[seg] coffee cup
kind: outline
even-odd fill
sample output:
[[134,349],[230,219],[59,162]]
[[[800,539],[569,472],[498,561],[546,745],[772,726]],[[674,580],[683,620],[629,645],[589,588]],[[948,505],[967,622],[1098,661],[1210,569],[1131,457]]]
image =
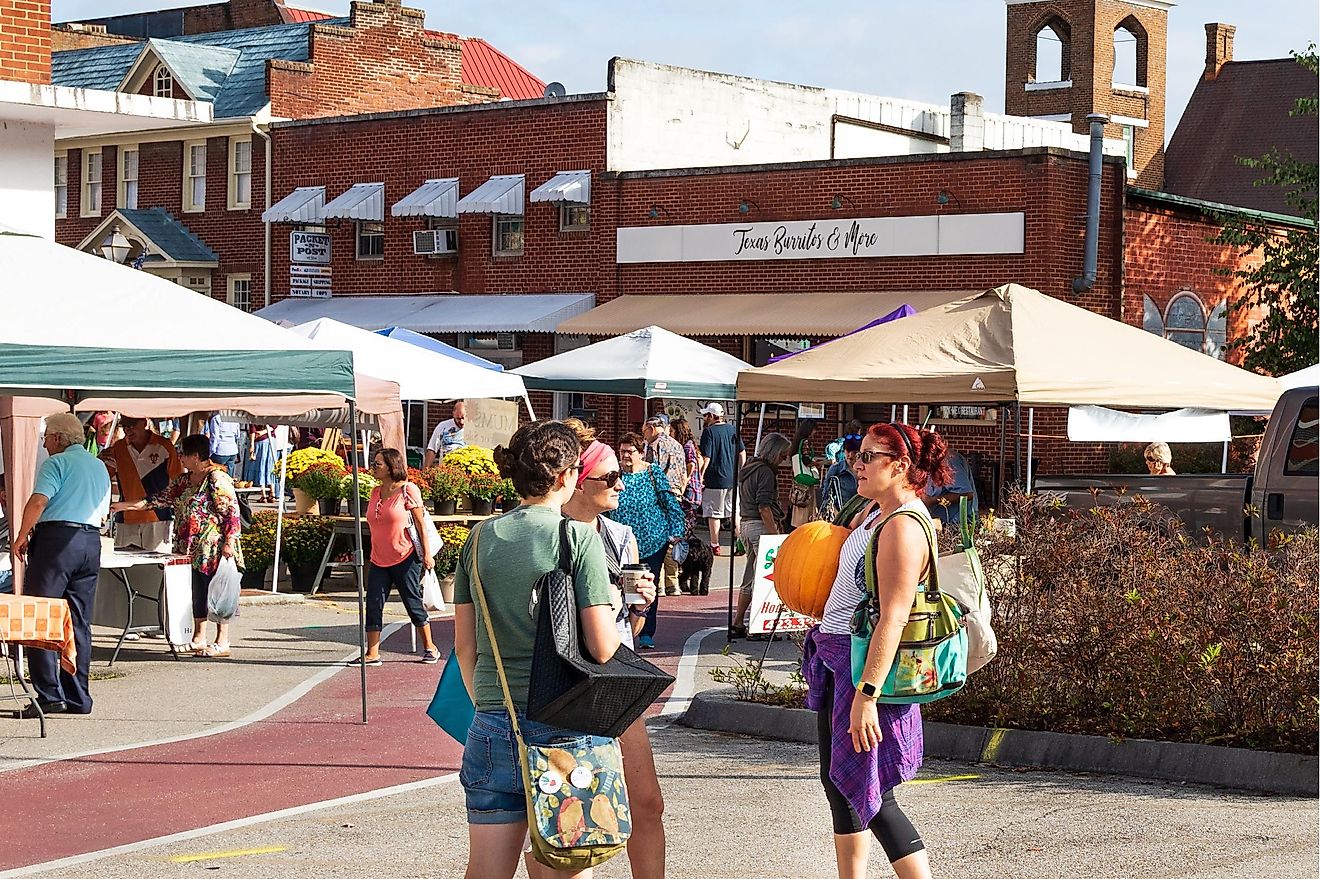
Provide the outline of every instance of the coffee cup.
[[649,603],[638,591],[637,586],[646,579],[649,569],[639,564],[630,564],[622,567],[620,574],[620,586],[624,593],[624,599],[627,604],[634,605],[644,605]]

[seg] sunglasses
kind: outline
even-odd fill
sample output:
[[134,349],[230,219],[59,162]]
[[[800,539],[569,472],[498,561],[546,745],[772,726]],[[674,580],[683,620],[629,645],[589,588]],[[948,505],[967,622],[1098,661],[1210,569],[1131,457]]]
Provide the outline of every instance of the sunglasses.
[[881,450],[866,450],[857,453],[857,460],[864,465],[869,465],[875,460],[882,457],[897,458],[894,454]]
[[590,476],[584,477],[584,481],[590,481],[601,482],[607,488],[613,487],[621,482],[621,471],[615,470],[606,473],[600,476]]

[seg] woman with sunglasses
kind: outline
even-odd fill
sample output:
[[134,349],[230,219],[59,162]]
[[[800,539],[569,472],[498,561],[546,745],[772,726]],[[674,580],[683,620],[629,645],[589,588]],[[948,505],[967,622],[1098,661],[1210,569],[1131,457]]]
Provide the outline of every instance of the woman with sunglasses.
[[[620,438],[619,451],[623,489],[617,509],[609,514],[612,519],[630,526],[636,538],[641,562],[658,580],[669,546],[685,535],[686,525],[683,512],[662,468],[655,464],[648,464],[643,457],[644,442],[637,433],[626,433]],[[647,608],[644,622],[637,639],[638,647],[653,650],[659,594]]]
[[[383,607],[392,589],[397,589],[410,619],[420,637],[424,651],[421,661],[427,664],[437,663],[440,657],[431,634],[428,614],[423,604],[420,582],[423,568],[433,570],[438,547],[429,546],[423,517],[427,514],[419,489],[407,480],[407,472],[401,452],[391,447],[376,452],[372,459],[371,472],[380,484],[371,491],[364,517],[371,534],[370,568],[367,579],[366,602],[366,652],[362,661],[369,666],[380,666],[382,662],[379,651],[383,621]],[[423,558],[419,559],[413,540],[413,533],[418,535],[423,547]]]
[[[540,745],[586,739],[585,744],[598,744],[604,740],[525,719],[537,620],[528,612],[535,583],[546,573],[560,566],[561,529],[567,527],[568,563],[576,596],[579,632],[586,654],[601,664],[611,659],[621,643],[616,623],[618,591],[611,583],[602,543],[588,524],[564,520],[563,506],[575,492],[581,465],[579,440],[571,428],[559,421],[538,421],[523,426],[493,454],[502,477],[512,480],[522,502],[517,508],[476,525],[461,551],[455,577],[455,653],[476,711],[465,746],[459,779],[465,791],[470,847],[465,879],[511,879],[516,873],[528,827],[525,795],[514,737],[487,628],[493,629],[522,734],[528,744]],[[485,610],[472,587],[474,571],[479,574]]]
[[[840,553],[839,565],[820,624],[811,630],[804,646],[803,670],[808,682],[808,707],[817,712],[821,776],[832,818],[839,879],[861,879],[867,872],[871,833],[879,840],[897,877],[919,879],[932,875],[922,839],[896,802],[892,790],[915,775],[922,761],[922,731],[919,706],[878,704],[875,697],[887,677],[919,586],[925,582],[933,560],[926,528],[912,517],[930,518],[921,496],[927,485],[948,485],[947,446],[938,434],[899,423],[875,424],[864,433],[855,464],[859,494],[871,502],[859,515]],[[864,556],[878,527],[876,564],[879,613],[859,685],[853,686],[851,659],[852,616],[867,605]]]
[[[622,491],[622,474],[618,459],[611,448],[595,439],[595,431],[572,417],[564,422],[574,429],[579,439],[582,468],[577,478],[576,491],[563,507],[565,516],[592,526],[601,537],[612,582],[619,589],[619,575],[624,565],[640,563],[636,539],[629,525],[610,519],[605,515],[617,509]],[[635,879],[663,879],[665,868],[665,834],[662,821],[664,805],[648,732],[643,718],[639,718],[619,738],[627,780],[630,806],[633,814],[633,831],[626,846],[632,874]],[[656,596],[656,581],[649,571],[648,576],[636,589],[646,604],[623,606],[616,619],[621,641],[632,648],[635,631],[643,625],[645,608]],[[552,872],[528,858],[528,873],[534,879],[552,876]]]

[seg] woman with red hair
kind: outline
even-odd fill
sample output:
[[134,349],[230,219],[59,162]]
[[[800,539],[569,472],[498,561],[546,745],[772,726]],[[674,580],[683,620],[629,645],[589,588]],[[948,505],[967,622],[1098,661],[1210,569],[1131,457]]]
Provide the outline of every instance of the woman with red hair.
[[[921,496],[928,484],[948,485],[947,443],[935,433],[899,423],[875,424],[864,434],[855,464],[859,494],[871,501],[852,523],[853,530],[842,548],[837,572],[820,624],[810,631],[804,649],[803,669],[808,682],[808,706],[817,712],[821,776],[832,817],[839,879],[859,879],[866,875],[870,844],[869,832],[879,839],[899,879],[919,879],[932,875],[921,837],[895,801],[892,789],[914,777],[922,761],[923,743],[919,706],[880,704],[875,701],[893,663],[918,588],[925,583],[934,558],[927,528],[931,519]],[[875,537],[876,586],[879,609],[860,682],[854,688],[851,661],[851,636],[854,613],[868,606],[864,557]]]

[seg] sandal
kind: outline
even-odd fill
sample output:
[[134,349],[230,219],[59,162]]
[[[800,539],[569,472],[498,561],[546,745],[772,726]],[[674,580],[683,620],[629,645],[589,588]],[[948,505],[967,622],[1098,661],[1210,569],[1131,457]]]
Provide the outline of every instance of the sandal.
[[205,643],[190,643],[187,648],[194,657],[205,657],[208,645]]
[[368,667],[378,667],[383,666],[383,660],[378,656],[375,657],[355,658],[348,664],[352,666],[357,666],[365,664]]
[[222,647],[218,644],[213,643],[206,646],[202,655],[208,658],[231,658],[231,652],[228,644]]

